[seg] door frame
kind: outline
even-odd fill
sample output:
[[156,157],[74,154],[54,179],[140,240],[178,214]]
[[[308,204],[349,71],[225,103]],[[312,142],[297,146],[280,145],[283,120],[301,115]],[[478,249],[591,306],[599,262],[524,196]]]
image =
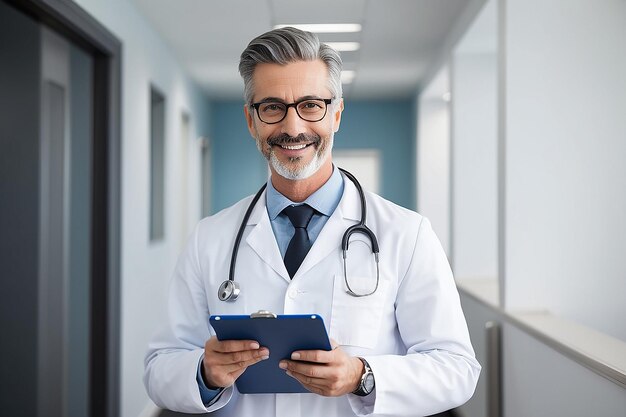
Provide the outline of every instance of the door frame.
[[120,138],[121,114],[121,74],[122,44],[112,33],[74,2],[65,0],[0,0],[6,2],[68,38],[89,52],[94,57],[93,92],[94,105],[93,112],[93,152],[92,167],[93,171],[91,203],[92,222],[91,239],[91,297],[89,370],[90,374],[89,399],[90,417],[115,417],[119,415],[120,389],[120,238],[121,143]]

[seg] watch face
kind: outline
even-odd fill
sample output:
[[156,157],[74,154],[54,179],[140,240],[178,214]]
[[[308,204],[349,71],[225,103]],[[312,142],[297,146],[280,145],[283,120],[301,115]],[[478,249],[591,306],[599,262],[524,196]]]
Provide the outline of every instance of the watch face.
[[370,393],[373,391],[375,382],[374,379],[374,375],[371,373],[366,375],[363,385],[364,390],[368,393]]

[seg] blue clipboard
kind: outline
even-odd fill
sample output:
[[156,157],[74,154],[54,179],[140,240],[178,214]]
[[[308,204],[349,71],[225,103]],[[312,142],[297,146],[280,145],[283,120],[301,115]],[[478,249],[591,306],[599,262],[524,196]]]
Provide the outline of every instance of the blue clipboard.
[[249,316],[245,315],[215,315],[210,317],[210,324],[214,329],[219,340],[255,340],[270,350],[270,358],[252,365],[237,379],[236,384],[238,391],[245,394],[280,393],[304,393],[309,392],[295,379],[287,375],[278,365],[281,360],[290,358],[292,352],[299,350],[332,350],[322,317],[316,314],[300,315],[277,315],[264,311],[260,311]]

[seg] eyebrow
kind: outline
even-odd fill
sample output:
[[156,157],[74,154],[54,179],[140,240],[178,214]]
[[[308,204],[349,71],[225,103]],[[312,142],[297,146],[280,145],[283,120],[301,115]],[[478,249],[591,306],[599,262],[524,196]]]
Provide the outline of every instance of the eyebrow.
[[[280,102],[278,103],[286,104],[286,103],[283,99],[276,97],[266,97],[256,103]],[[313,99],[320,100],[324,99],[320,97],[315,95],[309,95],[298,98],[293,102],[297,102],[305,100],[310,100]]]

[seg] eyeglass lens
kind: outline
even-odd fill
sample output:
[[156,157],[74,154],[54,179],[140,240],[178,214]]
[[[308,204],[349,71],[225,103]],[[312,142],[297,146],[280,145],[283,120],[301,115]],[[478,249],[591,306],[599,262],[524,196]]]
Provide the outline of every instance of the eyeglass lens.
[[312,99],[302,101],[290,104],[287,104],[279,102],[265,102],[258,105],[257,110],[260,120],[266,123],[277,123],[281,121],[285,118],[288,108],[294,106],[299,117],[305,121],[316,122],[324,118],[327,108],[326,102],[324,100]]

